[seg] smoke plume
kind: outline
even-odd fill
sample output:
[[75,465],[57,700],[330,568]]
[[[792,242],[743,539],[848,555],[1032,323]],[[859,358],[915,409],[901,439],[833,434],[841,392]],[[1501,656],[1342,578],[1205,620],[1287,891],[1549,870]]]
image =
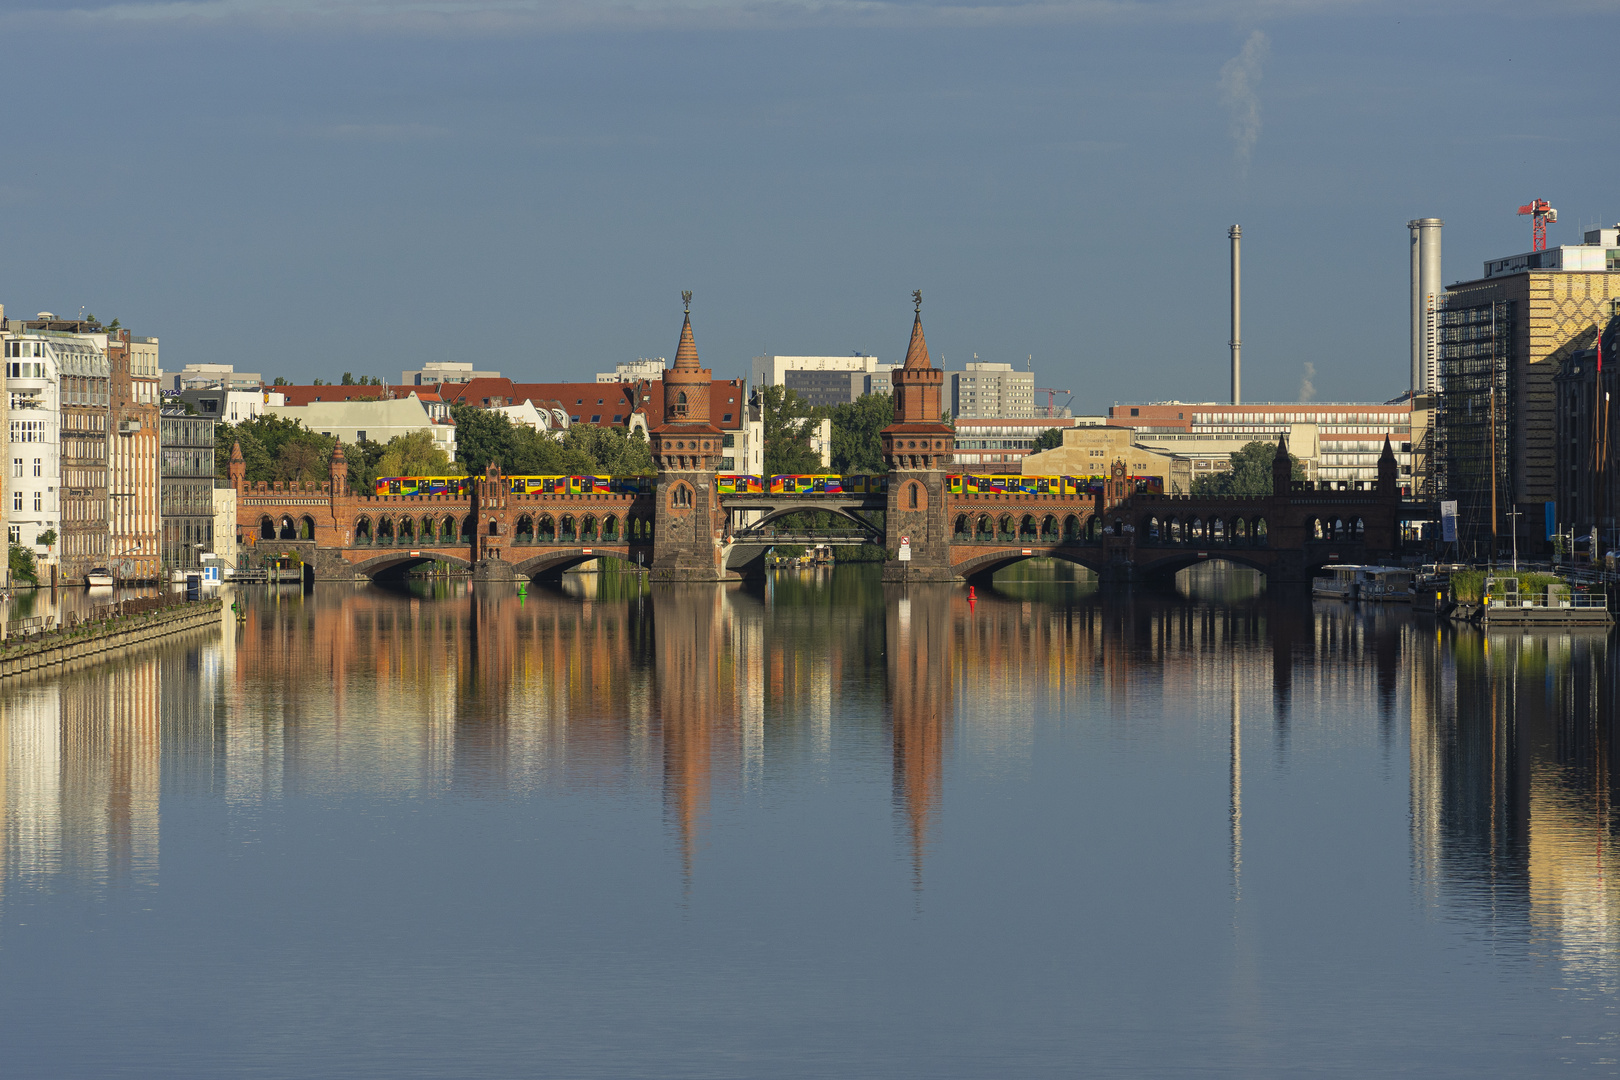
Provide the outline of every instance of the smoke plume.
[[1299,401],[1303,403],[1314,400],[1315,390],[1313,382],[1315,374],[1314,364],[1307,362],[1303,364],[1304,372],[1300,388]]
[[1241,175],[1247,176],[1253,149],[1259,137],[1261,128],[1260,109],[1257,87],[1261,77],[1261,68],[1269,48],[1269,38],[1261,31],[1255,30],[1250,35],[1239,54],[1223,66],[1218,83],[1222,100],[1230,115],[1235,157]]

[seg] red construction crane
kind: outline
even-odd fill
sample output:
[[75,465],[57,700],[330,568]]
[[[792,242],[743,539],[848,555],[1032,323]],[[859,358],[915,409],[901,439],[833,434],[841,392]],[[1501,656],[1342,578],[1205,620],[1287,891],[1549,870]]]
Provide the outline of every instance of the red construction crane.
[[1055,416],[1054,400],[1056,393],[1062,393],[1070,395],[1071,400],[1073,395],[1072,391],[1064,389],[1040,388],[1036,388],[1035,393],[1044,393],[1048,394],[1048,404],[1046,408],[1046,417],[1050,418]]
[[1546,224],[1557,222],[1557,212],[1545,199],[1535,199],[1529,204],[1519,207],[1517,213],[1521,216],[1533,216],[1533,251],[1541,251],[1546,249]]

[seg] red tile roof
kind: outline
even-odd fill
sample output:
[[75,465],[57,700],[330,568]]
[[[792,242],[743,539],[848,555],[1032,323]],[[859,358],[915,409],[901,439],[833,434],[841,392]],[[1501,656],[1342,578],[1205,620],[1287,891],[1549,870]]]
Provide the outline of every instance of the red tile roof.
[[[573,422],[609,426],[626,424],[632,412],[643,412],[650,423],[659,422],[663,412],[663,385],[661,381],[643,381],[635,383],[558,382],[550,383],[516,383],[504,377],[496,379],[475,379],[463,384],[445,383],[427,389],[437,391],[445,402],[480,407],[515,405],[529,399],[539,408],[543,402],[559,402]],[[711,383],[711,423],[723,430],[741,430],[744,400],[743,380],[716,380]]]

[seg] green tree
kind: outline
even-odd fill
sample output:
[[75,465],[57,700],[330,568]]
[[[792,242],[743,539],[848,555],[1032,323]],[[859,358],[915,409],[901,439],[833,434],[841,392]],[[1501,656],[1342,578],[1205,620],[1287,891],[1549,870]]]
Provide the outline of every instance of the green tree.
[[428,430],[417,430],[391,439],[384,448],[377,467],[381,476],[433,476],[456,475],[460,473],[460,464],[452,461]]
[[277,386],[286,386],[290,384],[285,377],[277,376],[274,380],[272,385]]
[[351,372],[344,372],[341,377],[340,385],[347,386],[355,385],[355,381]]
[[321,444],[313,438],[292,438],[283,443],[276,457],[275,476],[276,480],[293,481],[319,480],[327,474],[330,453],[323,454]]
[[821,470],[821,462],[811,445],[811,437],[816,421],[802,405],[794,391],[780,386],[768,386],[761,389],[760,401],[764,444],[764,473],[768,475],[816,473]]
[[1042,432],[1034,441],[1031,452],[1036,453],[1061,447],[1062,443],[1062,429],[1056,428],[1050,428]]
[[230,450],[234,444],[241,444],[241,457],[248,467],[248,481],[270,481],[274,479],[288,479],[278,472],[280,456],[289,439],[309,439],[318,445],[322,477],[326,472],[326,464],[332,456],[333,440],[312,431],[295,419],[284,419],[279,416],[256,416],[236,424],[214,424],[214,474],[223,479],[230,475]]
[[579,436],[574,447],[566,446],[546,434],[525,425],[513,424],[505,414],[470,406],[452,405],[452,414],[457,427],[457,459],[471,475],[481,474],[492,461],[507,475],[588,474],[603,471],[592,456],[578,447],[579,442],[590,436]]
[[[1267,496],[1272,494],[1272,465],[1276,452],[1275,444],[1264,441],[1251,441],[1231,455],[1231,471],[1199,478],[1193,482],[1193,494],[1203,496]],[[1305,479],[1305,470],[1298,458],[1290,455],[1292,479],[1299,480]]]
[[590,472],[618,477],[651,475],[656,472],[647,442],[638,431],[632,436],[623,428],[582,425],[571,425],[561,442],[563,450],[578,452],[594,462]]
[[348,465],[348,483],[352,493],[369,494],[374,490],[377,477],[387,475],[379,469],[385,449],[384,444],[367,439],[344,447],[345,459]]
[[13,580],[21,580],[38,585],[38,576],[34,555],[31,549],[18,544],[10,544],[8,552],[8,564]]
[[58,540],[58,535],[55,529],[48,529],[38,534],[35,541],[36,544],[46,546],[48,550],[54,547]]
[[855,401],[835,406],[826,411],[832,427],[832,470],[844,474],[878,474],[886,471],[882,450],[881,431],[894,422],[893,400],[891,394],[865,394]]

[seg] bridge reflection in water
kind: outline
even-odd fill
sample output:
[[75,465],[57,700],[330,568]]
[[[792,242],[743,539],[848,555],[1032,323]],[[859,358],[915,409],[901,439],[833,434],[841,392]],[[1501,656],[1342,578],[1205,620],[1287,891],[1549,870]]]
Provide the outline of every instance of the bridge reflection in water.
[[[0,684],[0,897],[67,878],[91,885],[156,883],[163,800],[204,798],[235,807],[324,795],[504,797],[542,792],[602,793],[660,804],[685,880],[702,879],[706,833],[717,819],[746,818],[829,779],[886,794],[913,886],[923,888],[953,790],[1035,769],[1042,739],[1088,738],[1103,752],[1145,745],[1200,747],[1214,739],[1194,701],[1232,703],[1230,823],[1234,875],[1241,872],[1243,780],[1335,741],[1369,745],[1389,764],[1408,752],[1414,877],[1428,902],[1465,911],[1528,943],[1551,933],[1573,967],[1620,954],[1614,803],[1616,657],[1604,635],[1491,636],[1436,628],[1395,608],[1359,609],[1276,595],[1213,602],[1158,593],[1104,606],[1086,589],[1016,581],[971,601],[955,587],[884,588],[870,574],[778,575],[764,591],[710,585],[649,589],[634,577],[610,577],[562,592],[440,583],[430,593],[322,587],[309,594],[252,594],[246,622],[156,645],[110,666],[24,676]],[[1321,701],[1367,703],[1330,717]]]

